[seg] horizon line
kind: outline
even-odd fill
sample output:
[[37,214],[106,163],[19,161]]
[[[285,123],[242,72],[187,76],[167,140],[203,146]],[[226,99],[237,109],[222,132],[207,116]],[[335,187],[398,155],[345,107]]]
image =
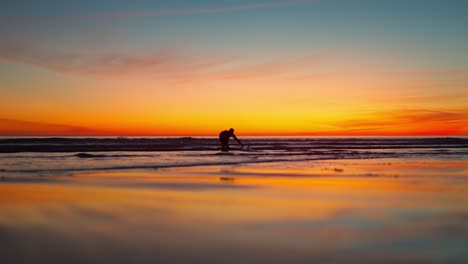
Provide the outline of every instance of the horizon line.
[[[214,134],[198,135],[171,135],[167,134],[161,135],[114,135],[109,134],[105,135],[0,135],[0,138],[74,138],[72,137],[79,138],[129,138],[164,137],[179,138],[190,137],[194,138],[201,137],[217,137],[219,136]],[[244,134],[237,134],[238,137],[354,137],[420,137],[434,137],[447,138],[468,137],[468,134],[464,135],[448,135],[426,134],[412,134],[376,135],[378,134],[370,135],[346,135],[344,134],[340,135],[336,134],[330,135],[322,134],[324,135],[310,134]]]

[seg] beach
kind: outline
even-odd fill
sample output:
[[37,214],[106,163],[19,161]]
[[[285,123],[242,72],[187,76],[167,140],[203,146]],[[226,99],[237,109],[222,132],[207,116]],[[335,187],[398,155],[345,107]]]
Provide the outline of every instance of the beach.
[[323,0],[184,0],[20,1],[3,1],[0,10],[0,264],[355,264],[468,264],[468,0]]
[[[40,152],[3,152],[0,156],[1,171],[0,192],[0,258],[2,263],[281,263],[465,263],[468,259],[468,165],[466,139],[286,139],[269,139],[268,144],[262,139],[248,139],[254,152],[235,150],[233,155],[218,155],[217,145],[202,144],[214,139],[190,139],[194,144],[185,143],[177,147],[165,145],[169,150],[104,150],[82,152],[76,149],[65,152],[45,152],[50,141],[24,143],[43,146]],[[0,150],[11,149],[11,141],[3,141]],[[166,139],[155,139],[154,142],[172,142]]]

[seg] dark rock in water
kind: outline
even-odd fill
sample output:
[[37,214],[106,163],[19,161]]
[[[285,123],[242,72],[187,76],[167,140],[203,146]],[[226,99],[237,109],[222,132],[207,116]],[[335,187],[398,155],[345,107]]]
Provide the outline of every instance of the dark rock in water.
[[95,155],[87,153],[80,153],[73,155],[80,158],[89,158],[104,157],[103,155]]

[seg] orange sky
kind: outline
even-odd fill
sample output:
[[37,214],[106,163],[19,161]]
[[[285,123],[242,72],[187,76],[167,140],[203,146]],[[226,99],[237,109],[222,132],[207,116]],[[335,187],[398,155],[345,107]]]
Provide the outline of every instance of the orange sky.
[[[468,53],[459,36],[450,38],[429,25],[435,22],[448,28],[465,28],[462,17],[452,9],[439,8],[440,16],[406,13],[408,6],[394,5],[398,10],[390,19],[385,8],[375,7],[370,3],[362,3],[363,7],[337,7],[326,1],[307,1],[263,2],[257,5],[224,6],[208,1],[204,9],[177,7],[140,13],[103,12],[88,21],[85,16],[60,16],[45,14],[33,21],[18,18],[9,21],[8,27],[0,27],[0,136],[119,135],[145,136],[156,135],[217,135],[219,131],[233,127],[238,135],[338,135],[342,136],[375,135],[432,135],[451,136],[468,135],[468,72],[465,58]],[[431,30],[430,35],[421,35],[422,30]],[[425,21],[422,27],[414,21]],[[427,36],[432,36],[428,46]]]
[[[86,78],[48,72],[35,66],[20,64],[14,67],[31,71],[38,75],[28,80],[12,82],[19,90],[12,90],[2,97],[0,125],[0,135],[30,135],[215,135],[223,129],[234,127],[239,135],[353,135],[467,135],[468,120],[467,95],[464,84],[457,84],[465,80],[455,73],[442,73],[442,78],[432,73],[397,73],[373,71],[369,69],[354,72],[343,69],[327,69],[326,65],[319,67],[313,60],[309,62],[276,62],[260,65],[236,66],[211,72],[192,72],[178,76],[173,75],[156,78],[150,75],[139,73],[127,78],[117,76],[110,78]],[[27,93],[21,90],[21,85],[41,87],[48,93],[31,91]],[[448,92],[438,87],[451,86]],[[62,90],[62,85],[69,85],[67,91]],[[163,91],[157,87],[165,87]]]

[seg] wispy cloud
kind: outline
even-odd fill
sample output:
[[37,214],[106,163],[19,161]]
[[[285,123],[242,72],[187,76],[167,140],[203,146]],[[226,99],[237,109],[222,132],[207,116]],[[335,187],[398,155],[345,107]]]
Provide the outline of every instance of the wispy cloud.
[[93,77],[98,78],[122,78],[130,76],[146,74],[150,72],[155,75],[172,75],[176,73],[187,72],[192,72],[207,68],[213,67],[227,63],[234,59],[233,55],[224,57],[216,56],[195,56],[186,54],[176,49],[167,49],[163,48],[149,55],[143,56],[120,53],[82,54],[84,53],[50,51],[46,50],[42,50],[36,47],[27,47],[17,43],[0,43],[0,58],[13,63],[29,65],[64,74]]
[[365,114],[360,118],[350,119],[338,122],[334,124],[338,131],[345,133],[353,133],[362,135],[371,134],[411,135],[413,134],[424,135],[463,135],[467,133],[466,127],[468,126],[468,109],[443,110],[425,109],[398,109],[391,111],[382,111]]
[[[5,60],[13,63],[28,65],[67,75],[80,76],[102,79],[147,78],[177,83],[198,82],[220,80],[248,80],[262,78],[280,78],[292,81],[310,81],[319,78],[326,78],[330,79],[356,77],[381,76],[387,79],[391,76],[395,80],[409,76],[417,76],[425,79],[416,85],[426,88],[430,85],[441,87],[442,83],[427,83],[428,80],[433,80],[437,76],[444,76],[444,81],[453,80],[458,80],[459,85],[466,85],[466,81],[458,77],[468,76],[468,72],[463,70],[455,71],[428,71],[399,72],[393,71],[383,72],[379,71],[357,72],[352,69],[337,70],[323,68],[322,65],[335,63],[340,61],[339,57],[343,55],[341,51],[328,51],[309,55],[285,57],[266,61],[256,60],[256,62],[249,61],[249,54],[226,54],[211,52],[199,53],[183,47],[158,48],[148,54],[135,54],[131,52],[100,52],[86,53],[75,51],[66,51],[66,46],[59,49],[43,45],[28,45],[25,41],[2,39],[0,43],[0,60]],[[456,95],[444,98],[426,98],[422,97],[419,101],[435,101],[442,99],[446,101],[451,98],[458,101],[466,97]],[[386,98],[381,101],[417,102],[419,98]],[[408,87],[408,90],[415,90],[408,84],[400,84]],[[451,81],[450,86],[454,85]]]
[[14,24],[45,23],[43,22],[72,20],[70,21],[90,20],[113,19],[131,18],[134,17],[154,17],[189,14],[199,14],[220,13],[233,12],[247,10],[261,9],[279,7],[317,2],[320,0],[288,0],[284,1],[263,2],[248,4],[217,7],[198,7],[186,8],[170,9],[150,11],[117,12],[106,13],[86,14],[77,15],[59,16],[35,17],[9,17],[0,20],[1,23]]
[[448,75],[453,76],[468,77],[468,70],[450,70],[446,71],[402,71],[384,72],[381,74],[386,75],[398,77],[425,77],[429,76],[434,77],[446,76]]
[[63,74],[90,77],[102,79],[111,78],[129,78],[133,77],[144,78],[151,78],[175,82],[182,82],[222,80],[245,80],[257,78],[282,76],[314,67],[318,64],[330,59],[334,55],[327,53],[297,57],[280,59],[264,62],[246,62],[244,57],[240,55],[218,54],[203,54],[182,50],[178,48],[162,48],[148,55],[139,55],[123,53],[109,53],[87,54],[72,52],[63,52],[42,49],[31,46],[23,46],[19,43],[8,43],[0,41],[0,58],[13,63],[29,65],[36,67]]
[[0,118],[0,136],[51,136],[60,135],[64,136],[71,135],[98,135],[103,133],[98,131],[84,127],[68,125],[60,124],[54,124],[38,122],[33,122],[11,119],[6,119]]
[[[411,104],[413,105],[423,103],[427,103],[438,104],[445,102],[453,105],[456,103],[464,104],[468,103],[468,92],[446,93],[448,92],[436,94],[424,94],[418,95],[420,94],[414,95],[388,97],[380,99],[375,99],[381,102],[387,104],[389,103],[394,104],[404,104],[406,105]],[[427,88],[428,86],[423,85],[422,88]],[[437,85],[436,87],[441,87],[441,85]]]
[[[326,72],[320,72],[321,77],[336,78],[351,78],[364,80],[369,79],[392,81],[405,81],[405,83],[400,83],[399,87],[404,87],[408,90],[414,90],[418,89],[427,90],[431,88],[438,88],[460,86],[467,86],[468,70],[461,69],[459,70],[443,70],[425,71],[424,69],[411,71],[387,71],[383,72],[370,68],[365,71],[359,71],[352,67],[346,67],[337,70],[335,69],[331,69]],[[317,74],[298,74],[293,76],[289,76],[288,79],[292,81],[306,81],[317,78]],[[337,62],[346,60],[337,56],[335,57]],[[334,55],[343,55],[343,52],[338,52]],[[387,98],[383,100],[389,100]]]

